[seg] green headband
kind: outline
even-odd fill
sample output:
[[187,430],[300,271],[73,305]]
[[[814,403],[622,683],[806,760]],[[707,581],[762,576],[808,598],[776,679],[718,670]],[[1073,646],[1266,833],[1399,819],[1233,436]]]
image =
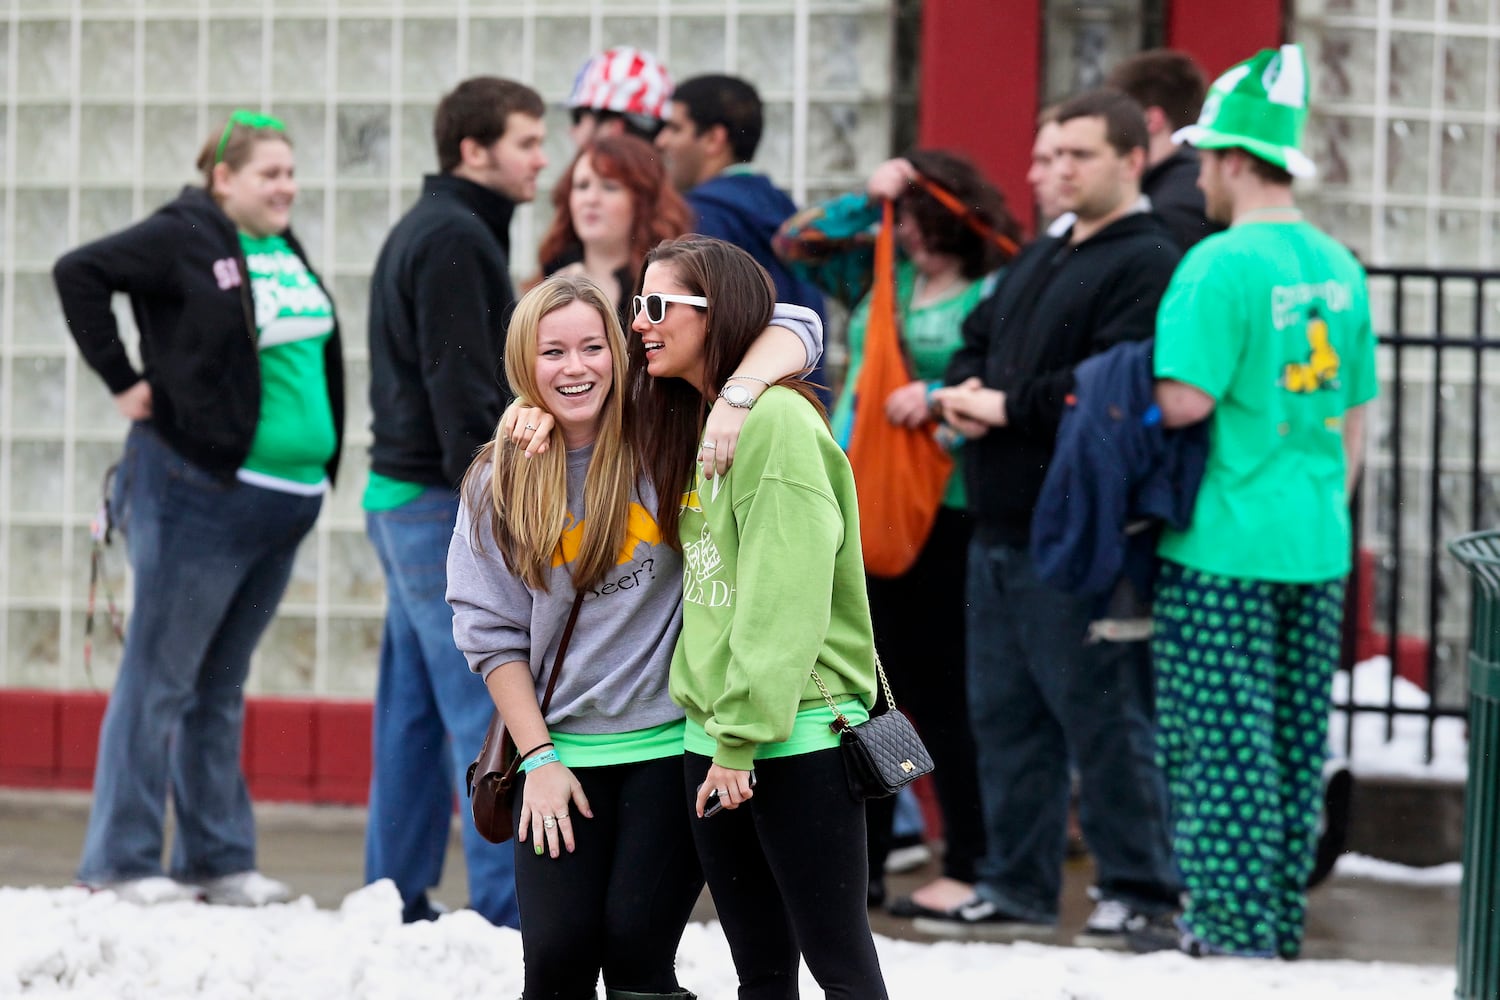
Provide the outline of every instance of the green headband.
[[236,125],[241,125],[253,130],[271,130],[285,134],[285,124],[276,117],[246,110],[236,110],[230,116],[217,144],[214,161],[215,165],[223,161],[226,146]]

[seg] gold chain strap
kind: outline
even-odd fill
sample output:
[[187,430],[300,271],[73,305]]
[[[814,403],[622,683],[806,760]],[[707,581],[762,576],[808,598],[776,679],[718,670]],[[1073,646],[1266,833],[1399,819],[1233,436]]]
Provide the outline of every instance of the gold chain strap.
[[[811,672],[812,678],[836,719],[831,726],[835,731],[851,728],[847,719],[839,710],[830,692],[814,667]],[[874,655],[878,679],[887,702],[888,710],[895,710],[895,703],[891,688],[879,654],[875,650]]]

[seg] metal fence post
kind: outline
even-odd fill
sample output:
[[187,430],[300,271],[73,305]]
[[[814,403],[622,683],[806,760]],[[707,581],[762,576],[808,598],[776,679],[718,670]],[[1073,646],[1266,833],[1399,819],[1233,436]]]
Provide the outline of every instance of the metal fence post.
[[1470,680],[1469,749],[1462,864],[1456,997],[1460,1000],[1491,1000],[1500,995],[1500,845],[1500,530],[1463,535],[1449,543],[1449,550],[1470,571],[1473,581],[1472,637],[1469,660]]

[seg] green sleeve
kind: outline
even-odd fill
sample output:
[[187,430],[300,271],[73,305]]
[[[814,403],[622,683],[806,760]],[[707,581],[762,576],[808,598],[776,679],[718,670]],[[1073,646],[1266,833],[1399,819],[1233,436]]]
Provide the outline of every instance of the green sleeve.
[[861,193],[849,193],[795,214],[782,225],[773,242],[775,252],[798,276],[811,281],[824,291],[851,307],[863,297],[869,287],[873,265],[874,230],[881,218],[881,203]]
[[[704,729],[717,743],[716,763],[742,770],[751,767],[757,744],[781,742],[788,737],[830,627],[835,559],[844,534],[843,517],[831,486],[808,404],[798,396],[772,400],[775,411],[758,427],[745,426],[733,474],[746,474],[744,493],[733,501],[738,534],[735,605],[724,688]],[[803,416],[791,408],[807,408]]]
[[1236,371],[1245,336],[1251,325],[1245,321],[1245,308],[1234,280],[1236,269],[1219,260],[1217,267],[1206,266],[1211,257],[1195,248],[1182,260],[1163,297],[1157,315],[1154,361],[1155,376],[1191,384],[1220,401]]

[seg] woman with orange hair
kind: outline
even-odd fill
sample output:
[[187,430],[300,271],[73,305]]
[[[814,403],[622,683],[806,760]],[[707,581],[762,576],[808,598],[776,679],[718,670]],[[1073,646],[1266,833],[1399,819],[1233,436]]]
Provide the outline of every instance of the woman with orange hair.
[[619,309],[637,283],[647,253],[661,241],[681,236],[692,228],[691,209],[669,180],[653,146],[630,135],[600,137],[580,149],[552,194],[555,216],[541,243],[539,254],[543,275],[558,273],[587,276],[605,290],[625,324],[630,318]]

